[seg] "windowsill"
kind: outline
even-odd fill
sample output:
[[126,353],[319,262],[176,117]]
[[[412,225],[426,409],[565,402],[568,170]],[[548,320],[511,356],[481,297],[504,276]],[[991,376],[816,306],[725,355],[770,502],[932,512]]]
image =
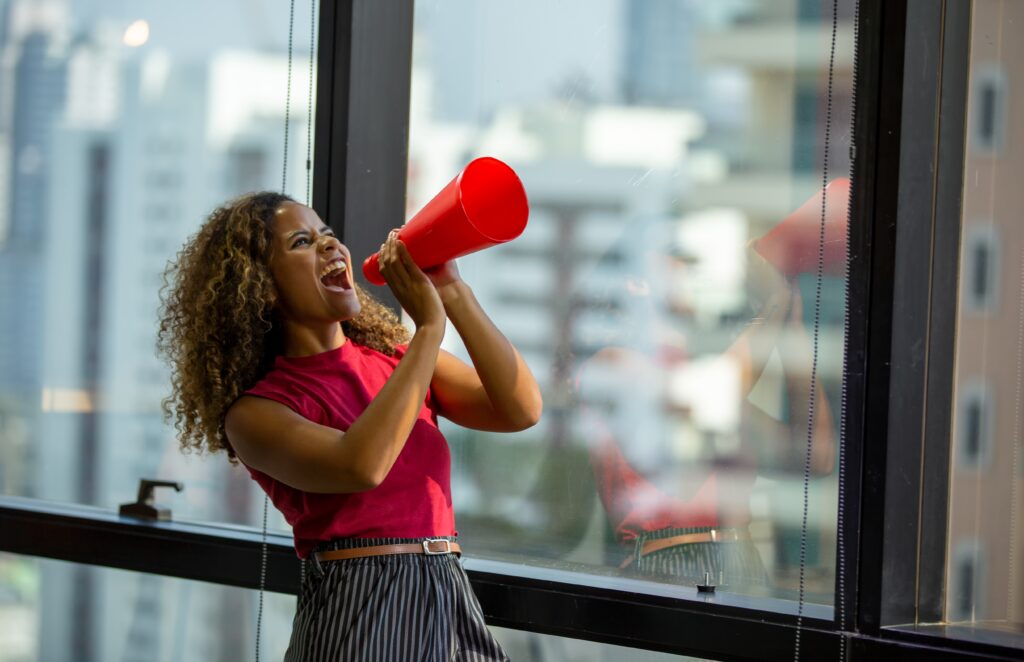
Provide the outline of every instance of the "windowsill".
[[969,645],[972,651],[983,652],[985,647],[992,647],[991,654],[1005,654],[1007,648],[1024,649],[1024,624],[1004,621],[980,621],[973,624],[929,624],[893,626],[883,629],[883,633],[891,634],[919,643],[935,646],[953,648],[948,644],[953,641]]
[[[699,593],[695,587],[620,576],[616,568],[510,555],[500,556],[492,553],[485,556],[467,555],[463,565],[471,575],[485,575],[519,584],[551,588],[567,593],[613,596],[636,602],[647,602],[686,608],[748,610],[778,614],[781,620],[789,620],[798,613],[798,603],[783,591],[767,588],[759,595],[733,593],[722,587],[712,594]],[[261,542],[261,531],[252,527],[222,523],[169,520],[161,521],[122,517],[115,511],[98,507],[71,503],[57,503],[28,498],[0,496],[0,509],[7,507],[15,510],[23,517],[73,522],[76,529],[85,534],[87,529],[100,536],[121,535],[189,545],[240,548],[252,553]],[[282,561],[296,564],[291,533],[279,530],[267,532],[268,551]],[[830,628],[834,609],[828,605],[804,603],[802,613],[805,624],[810,627]],[[41,541],[38,553],[76,561],[74,545],[66,545],[67,541]],[[87,544],[79,563],[96,562],[104,553]],[[15,544],[14,553],[32,554],[31,545]],[[110,554],[111,564],[124,554],[119,550]]]
[[[699,593],[695,586],[667,583],[620,576],[615,568],[601,568],[590,565],[569,563],[547,559],[530,559],[528,564],[512,555],[501,557],[494,555],[483,557],[470,555],[464,559],[464,566],[468,572],[497,575],[542,583],[558,584],[561,591],[616,591],[631,594],[640,599],[647,598],[676,601],[766,612],[796,617],[799,607],[798,601],[787,591],[766,587],[758,594],[753,594],[754,588],[745,589],[743,593],[732,592],[721,586],[713,593]],[[830,627],[834,616],[832,606],[805,602],[801,613],[806,623],[815,627]]]

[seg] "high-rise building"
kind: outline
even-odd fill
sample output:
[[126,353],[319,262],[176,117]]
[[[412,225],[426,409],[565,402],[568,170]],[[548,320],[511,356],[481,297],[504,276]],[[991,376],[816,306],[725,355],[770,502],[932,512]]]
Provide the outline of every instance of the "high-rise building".
[[952,418],[950,472],[950,513],[947,558],[947,617],[952,621],[1019,622],[1024,614],[1024,574],[1021,570],[1021,551],[1024,547],[1024,458],[1021,452],[1022,360],[1021,339],[1024,304],[1024,232],[1019,221],[1024,202],[1019,182],[1024,156],[1019,109],[1024,89],[1024,69],[1015,65],[1024,59],[1024,49],[1016,39],[1008,38],[1007,28],[1024,20],[1024,4],[1000,0],[974,2],[971,22],[970,61],[964,164],[956,368]]
[[[45,244],[50,236],[45,229],[51,191],[47,173],[50,164],[53,127],[63,107],[66,82],[66,25],[57,3],[16,2],[6,7],[5,32],[0,37],[0,89],[7,93],[0,96],[0,175],[5,176],[0,192],[7,192],[0,200],[0,319],[4,320],[9,339],[0,345],[0,398],[5,404],[9,425],[26,430],[25,448],[35,449],[38,429],[36,417],[41,393],[40,366],[44,348],[40,340],[43,321],[43,295],[48,275],[43,262]],[[4,485],[7,491],[21,494],[32,493],[32,484]]]
[[[140,477],[184,481],[187,492],[184,507],[175,508],[175,518],[256,523],[264,495],[241,469],[230,467],[223,457],[191,462],[181,456],[173,430],[163,422],[160,403],[170,390],[168,370],[155,355],[158,296],[166,263],[218,203],[248,190],[280,188],[284,95],[268,93],[268,79],[285,87],[286,57],[239,52],[221,54],[207,61],[174,60],[161,53],[138,54],[82,38],[69,57],[89,59],[89,66],[72,67],[68,90],[98,90],[93,79],[105,79],[120,101],[113,114],[103,101],[70,95],[66,113],[52,131],[59,148],[46,177],[62,194],[53,197],[47,223],[56,240],[43,245],[39,267],[54,275],[40,298],[46,305],[40,340],[48,348],[39,370],[43,383],[41,434],[34,483],[40,497],[112,507],[134,500]],[[190,631],[181,659],[238,659],[253,642],[227,641],[221,633],[244,633],[254,611],[254,596],[210,587],[189,591],[188,586],[138,575],[51,564],[41,582],[42,607],[47,613],[41,655],[48,660],[152,659],[153,650],[172,660],[174,632]],[[305,135],[303,83],[296,81],[293,138]],[[307,187],[302,167],[289,172],[288,189],[301,200]],[[291,163],[304,163],[304,140],[292,139]],[[271,528],[287,528],[281,517],[271,508]]]
[[682,107],[704,110],[707,105],[703,97],[703,72],[697,61],[696,40],[700,26],[697,4],[694,0],[625,0],[623,9],[624,61],[621,84],[623,101],[629,104],[665,107]]

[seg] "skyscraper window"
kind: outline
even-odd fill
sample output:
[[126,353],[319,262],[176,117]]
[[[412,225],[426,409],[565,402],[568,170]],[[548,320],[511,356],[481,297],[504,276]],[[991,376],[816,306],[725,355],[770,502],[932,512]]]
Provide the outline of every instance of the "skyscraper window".
[[983,64],[973,73],[972,108],[974,113],[971,129],[970,141],[975,151],[982,152],[1002,152],[1006,139],[1006,124],[1008,89],[1006,73],[1000,64]]
[[982,224],[967,230],[963,257],[964,291],[964,300],[965,310],[970,313],[991,313],[997,308],[999,300],[999,236],[998,231],[993,224]]
[[963,468],[981,468],[989,462],[992,443],[992,420],[993,416],[992,393],[988,385],[981,381],[969,381],[959,388],[959,394],[957,453],[958,464]]
[[983,616],[984,602],[983,598],[984,576],[983,549],[979,541],[975,539],[960,539],[952,551],[953,574],[950,589],[950,599],[948,603],[948,620],[952,622],[973,621],[981,620]]

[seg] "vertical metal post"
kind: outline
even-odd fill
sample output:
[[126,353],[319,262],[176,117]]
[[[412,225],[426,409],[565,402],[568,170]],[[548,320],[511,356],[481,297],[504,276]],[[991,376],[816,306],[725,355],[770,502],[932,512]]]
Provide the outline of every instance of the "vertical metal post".
[[[383,242],[389,229],[400,226],[405,220],[406,174],[408,159],[409,117],[414,5],[413,0],[347,0],[321,3],[319,66],[316,117],[316,147],[313,201],[314,207],[350,250],[357,265]],[[397,305],[386,288],[372,288],[373,294],[393,306]],[[356,276],[362,281],[361,269]]]
[[840,577],[847,588],[842,593],[843,604],[836,611],[843,631],[878,631],[882,599],[881,570],[885,496],[886,446],[889,412],[891,340],[893,331],[893,290],[900,149],[907,0],[862,0],[859,12],[858,66],[853,199],[851,204],[850,259],[848,300],[850,320],[845,372],[847,400],[845,421],[846,456],[844,500],[843,551],[846,560]]

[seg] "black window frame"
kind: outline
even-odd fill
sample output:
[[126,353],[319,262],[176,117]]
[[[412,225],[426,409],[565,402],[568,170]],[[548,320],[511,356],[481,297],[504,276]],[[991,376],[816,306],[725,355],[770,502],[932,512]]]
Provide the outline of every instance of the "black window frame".
[[[835,610],[828,619],[810,605],[799,622],[801,655],[806,659],[839,659],[840,646],[846,646],[851,659],[879,659],[899,655],[909,660],[1018,659],[1020,639],[955,627],[919,625],[941,619],[944,596],[953,357],[971,0],[863,0],[859,8],[856,83],[854,184],[851,204],[849,299],[846,369],[847,405],[842,423],[846,459],[840,482],[844,507],[840,527]],[[321,0],[313,205],[357,256],[372,252],[388,229],[404,221],[414,0]],[[767,609],[756,599],[722,595],[709,598],[637,591],[520,564],[468,558],[465,565],[488,621],[492,625],[715,659],[792,659],[798,619],[793,613]],[[0,551],[257,589],[262,536],[253,528],[190,522],[145,522],[121,517],[107,509],[0,496]],[[289,535],[269,533],[266,590],[296,594],[300,568]],[[915,443],[889,444],[895,437]]]

